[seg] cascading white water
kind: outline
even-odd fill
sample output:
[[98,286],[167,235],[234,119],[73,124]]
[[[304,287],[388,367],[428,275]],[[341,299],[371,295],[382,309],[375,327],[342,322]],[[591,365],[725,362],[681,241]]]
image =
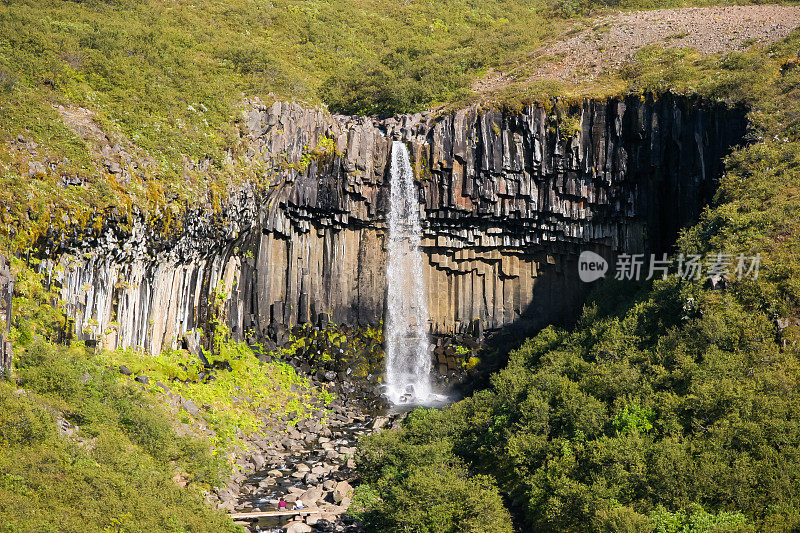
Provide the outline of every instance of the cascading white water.
[[420,248],[421,229],[418,196],[407,149],[402,142],[394,141],[392,147],[390,193],[390,211],[388,221],[387,296],[386,351],[386,377],[387,393],[392,403],[426,403],[432,398],[430,381],[431,359],[428,335],[428,317],[427,301],[423,276],[423,260]]

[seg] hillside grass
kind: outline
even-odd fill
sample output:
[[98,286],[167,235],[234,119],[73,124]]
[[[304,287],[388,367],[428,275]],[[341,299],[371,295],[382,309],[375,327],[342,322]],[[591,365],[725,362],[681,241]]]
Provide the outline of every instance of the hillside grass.
[[[137,376],[147,376],[150,382],[146,387],[163,403],[169,404],[169,398],[157,382],[165,384],[171,393],[192,401],[200,408],[199,421],[214,433],[209,439],[217,453],[225,453],[235,446],[242,446],[245,438],[262,435],[269,429],[277,431],[293,425],[301,419],[310,417],[313,410],[322,410],[333,397],[326,391],[316,390],[306,378],[300,377],[290,365],[279,361],[260,362],[250,347],[243,343],[226,342],[216,356],[208,352],[205,356],[214,370],[205,365],[195,356],[183,350],[168,349],[157,355],[147,355],[133,350],[106,352],[98,355],[97,360],[113,369],[123,364],[134,373],[131,377],[119,376],[121,381],[130,380]],[[179,414],[184,422],[197,423],[187,411]],[[266,427],[267,419],[273,427]]]
[[[0,532],[52,531],[69,532],[104,531],[144,532],[149,531],[239,531],[226,515],[214,511],[204,500],[203,492],[220,483],[229,467],[213,456],[208,442],[176,433],[172,420],[151,395],[130,383],[118,383],[116,376],[81,347],[67,348],[36,340],[25,347],[17,346],[17,384],[0,381],[0,500]],[[57,416],[80,429],[72,435],[59,435],[56,425]],[[183,489],[172,479],[180,472],[187,487]]]

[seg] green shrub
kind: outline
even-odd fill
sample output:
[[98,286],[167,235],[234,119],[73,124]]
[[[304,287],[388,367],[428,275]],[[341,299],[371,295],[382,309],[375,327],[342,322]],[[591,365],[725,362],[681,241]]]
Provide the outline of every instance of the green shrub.
[[740,513],[721,512],[715,515],[707,512],[700,505],[693,505],[687,512],[681,511],[671,513],[661,506],[650,513],[654,533],[704,533],[713,532],[717,533],[730,532],[740,532],[753,531],[752,527],[748,527],[746,517]]
[[[462,461],[453,454],[451,441],[446,436],[448,424],[440,425],[444,420],[438,412],[420,409],[411,414],[402,431],[381,433],[363,440],[360,444],[357,462],[364,483],[357,488],[351,512],[361,519],[368,531],[403,532],[508,532],[512,531],[510,517],[504,506],[493,478],[481,475],[470,475]],[[419,440],[418,435],[435,432],[424,440]]]
[[653,429],[653,421],[655,414],[650,408],[643,408],[636,404],[631,404],[624,407],[617,415],[613,422],[614,428],[622,433],[633,431],[645,433]]
[[39,408],[26,401],[24,397],[13,392],[12,388],[6,383],[0,381],[0,443],[3,447],[28,446],[40,443],[51,437],[54,432],[54,418]]

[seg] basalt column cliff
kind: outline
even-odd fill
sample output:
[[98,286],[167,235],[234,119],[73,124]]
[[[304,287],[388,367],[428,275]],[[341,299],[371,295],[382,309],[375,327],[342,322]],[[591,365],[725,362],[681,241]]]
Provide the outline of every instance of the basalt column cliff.
[[589,287],[578,280],[576,259],[582,250],[592,250],[613,261],[614,254],[667,250],[679,228],[696,218],[713,193],[722,171],[722,157],[743,138],[746,126],[743,109],[672,96],[591,101],[557,112],[550,106],[531,106],[514,113],[471,108],[443,116],[415,115],[386,120],[339,116],[282,102],[267,105],[251,101],[244,120],[250,158],[262,161],[269,174],[269,188],[243,187],[233,193],[221,213],[199,208],[188,213],[182,235],[167,242],[158,241],[144,224],[135,224],[132,231],[122,231],[112,224],[90,235],[55,238],[50,244],[67,253],[57,262],[48,264],[75,321],[76,335],[109,346],[139,346],[154,352],[179,340],[186,331],[205,326],[220,306],[236,338],[264,338],[289,325],[324,320],[353,324],[379,324],[385,309],[386,223],[391,145],[393,138],[407,143],[418,186],[425,276],[432,333],[446,333],[501,328],[518,323],[532,329],[574,317]]

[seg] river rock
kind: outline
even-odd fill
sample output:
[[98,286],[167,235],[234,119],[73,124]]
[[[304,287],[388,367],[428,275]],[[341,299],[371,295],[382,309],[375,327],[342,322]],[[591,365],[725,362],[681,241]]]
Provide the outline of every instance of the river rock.
[[313,528],[305,523],[300,521],[294,521],[284,526],[284,531],[287,533],[311,533],[313,530]]
[[332,460],[336,460],[340,458],[340,454],[336,451],[332,449],[330,449],[326,451],[325,456],[327,459]]
[[266,463],[266,459],[262,453],[257,452],[251,455],[250,460],[253,466],[255,471],[261,470]]
[[373,430],[377,430],[381,429],[389,423],[389,418],[384,416],[379,416],[374,419],[374,420],[371,426]]
[[335,502],[340,504],[346,498],[352,495],[353,491],[353,487],[349,483],[345,481],[338,482],[333,490],[333,497]]
[[308,490],[300,495],[300,498],[308,507],[312,507],[316,506],[317,502],[322,499],[323,495],[323,490],[321,486],[317,486]]

